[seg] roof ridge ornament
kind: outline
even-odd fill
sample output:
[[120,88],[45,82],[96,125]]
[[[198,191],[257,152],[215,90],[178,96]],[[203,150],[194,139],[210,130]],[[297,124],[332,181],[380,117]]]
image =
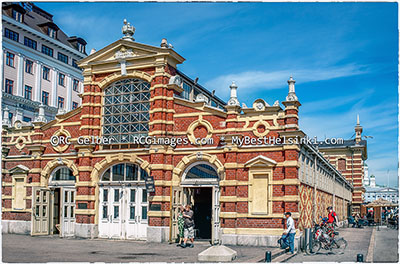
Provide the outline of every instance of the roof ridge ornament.
[[125,35],[121,38],[125,40],[134,41],[135,39],[133,37],[133,36],[135,32],[135,27],[130,25],[130,24],[125,18],[124,21],[124,26],[122,28],[122,33]]
[[228,105],[231,106],[240,106],[240,104],[237,98],[237,90],[238,86],[235,83],[235,81],[232,81],[232,84],[230,86],[230,98],[228,102]]
[[292,75],[291,75],[288,81],[287,81],[289,85],[289,92],[287,98],[286,96],[286,101],[298,101],[298,99],[295,93],[295,82],[297,82],[293,79]]

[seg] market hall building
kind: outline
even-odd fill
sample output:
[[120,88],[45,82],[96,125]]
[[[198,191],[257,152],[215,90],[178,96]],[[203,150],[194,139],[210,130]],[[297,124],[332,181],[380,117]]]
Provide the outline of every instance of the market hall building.
[[257,99],[251,107],[241,106],[237,94],[241,90],[233,82],[230,88],[230,100],[226,103],[178,70],[178,66],[185,60],[163,39],[159,48],[136,42],[133,37],[135,28],[125,21],[123,38],[90,55],[78,63],[84,73],[84,89],[81,106],[47,123],[41,110],[31,126],[25,126],[17,121],[13,127],[3,125],[2,218],[3,232],[37,235],[58,234],[63,237],[72,236],[91,238],[143,239],[149,241],[174,241],[177,236],[177,211],[179,205],[189,203],[193,206],[197,237],[227,244],[248,245],[276,245],[276,238],[281,235],[285,227],[284,212],[291,211],[294,219],[298,237],[303,229],[312,225],[312,220],[325,215],[327,206],[334,206],[341,222],[347,218],[351,205],[353,187],[341,174],[312,144],[296,140],[305,136],[298,124],[300,103],[295,92],[295,81],[292,77],[288,80],[289,92],[283,95],[284,101],[270,105],[262,99]]

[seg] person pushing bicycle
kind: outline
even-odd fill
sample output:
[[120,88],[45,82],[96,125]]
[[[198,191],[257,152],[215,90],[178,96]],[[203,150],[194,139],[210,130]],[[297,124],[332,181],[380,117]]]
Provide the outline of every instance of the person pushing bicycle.
[[332,206],[330,206],[327,208],[328,214],[328,219],[327,223],[328,229],[328,233],[331,237],[334,231],[335,225],[336,227],[338,222],[337,215],[333,210]]

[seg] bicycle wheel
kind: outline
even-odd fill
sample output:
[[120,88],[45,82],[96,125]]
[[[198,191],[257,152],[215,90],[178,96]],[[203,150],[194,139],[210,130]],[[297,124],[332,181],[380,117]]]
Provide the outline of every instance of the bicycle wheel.
[[342,238],[341,238],[337,240],[333,240],[331,249],[334,254],[343,254],[347,246],[347,241]]
[[316,240],[314,240],[312,241],[312,245],[309,249],[309,245],[307,243],[306,248],[306,250],[305,251],[307,255],[313,255],[317,253],[321,248],[321,242]]

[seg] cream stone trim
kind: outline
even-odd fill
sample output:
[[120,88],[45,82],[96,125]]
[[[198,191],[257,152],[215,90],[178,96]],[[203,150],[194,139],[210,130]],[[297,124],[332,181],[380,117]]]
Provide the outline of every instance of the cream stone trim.
[[300,167],[299,162],[296,160],[285,160],[282,164],[282,166],[289,167]]
[[152,171],[153,170],[173,170],[175,168],[174,165],[166,164],[152,164],[150,166]]
[[100,103],[82,103],[81,106],[88,106],[97,107],[101,107],[104,106]]
[[168,88],[168,84],[156,84],[151,87],[153,90],[157,88]]
[[87,171],[85,172],[90,171],[90,173],[93,169],[93,167],[91,166],[79,166],[78,169],[80,171]]
[[29,172],[32,173],[41,173],[42,169],[40,168],[32,168],[32,170],[31,168]]
[[160,124],[174,125],[175,124],[174,121],[158,120],[153,120],[155,121],[151,121],[148,123],[149,125]]
[[153,97],[148,101],[151,102],[158,100],[162,100],[173,101],[174,99],[173,97],[163,96],[155,96]]
[[149,200],[153,202],[170,202],[171,197],[169,196],[152,196],[154,197],[150,197]]
[[11,182],[6,182],[2,181],[2,186],[9,187],[13,186],[13,183]]
[[154,73],[156,74],[152,75],[153,80],[155,77],[161,77],[159,76],[164,77],[168,77],[168,78],[172,77],[172,75],[164,71],[162,72]]
[[96,214],[96,210],[94,209],[80,209],[76,208],[75,210],[75,214],[78,214],[76,215],[80,214],[83,215],[81,214],[90,215],[94,215]]
[[194,131],[196,128],[200,126],[204,126],[207,130],[207,134],[206,138],[207,140],[210,139],[213,133],[213,128],[211,124],[206,120],[202,119],[202,116],[200,116],[200,118],[190,124],[187,130],[187,136],[189,140],[191,143],[196,145],[201,146],[201,144],[196,144],[196,138],[194,135]]
[[81,94],[84,96],[103,96],[103,93],[101,92],[85,92]]
[[[86,118],[100,118],[103,116],[99,115],[87,114],[85,115],[81,115],[81,119]],[[74,122],[77,123],[80,125],[81,122]]]
[[[53,133],[53,136],[58,136],[63,135],[70,138],[71,136],[71,135],[68,130],[65,130],[62,125],[62,127],[60,129]],[[54,150],[56,150],[58,152],[62,152],[66,150],[66,149],[70,146],[66,144],[62,146],[58,145],[56,146],[52,146]]]
[[243,197],[229,196],[221,196],[220,198],[220,202],[247,202],[248,200],[248,198],[247,197]]
[[213,165],[217,168],[217,172],[220,180],[224,180],[224,172],[225,170],[223,164],[218,160],[217,156],[208,154],[209,153],[202,153],[200,150],[199,152],[193,153],[193,151],[191,155],[185,156],[182,159],[173,170],[172,181],[172,186],[179,186],[183,173],[188,166],[194,162],[203,161],[207,162]]
[[171,186],[172,182],[170,181],[159,180],[155,180],[154,182],[156,186]]
[[77,126],[81,125],[81,122],[77,121],[78,122],[68,122],[58,123],[51,126],[54,127],[58,127],[71,126],[75,126],[79,125]]
[[96,201],[96,195],[76,195],[76,196],[75,200],[78,201]]
[[[223,180],[219,182],[219,185],[222,186],[239,186],[248,185],[248,181],[229,180]],[[222,195],[221,197],[223,197]]]
[[31,209],[17,210],[10,208],[6,208],[2,207],[2,212],[18,212],[31,213],[32,211]]
[[96,187],[96,183],[91,181],[82,181],[75,183],[75,187]]
[[[266,217],[272,214],[272,195],[273,191],[271,181],[273,177],[272,168],[273,164],[264,164],[265,167],[262,168],[258,167],[250,167],[249,173],[248,194],[248,210],[250,215],[255,216],[264,215],[262,216]],[[266,186],[262,189],[266,188],[264,192],[267,192],[267,196],[266,199],[262,199],[262,197],[259,197],[255,194],[259,194],[260,192],[259,188],[263,187],[260,186],[263,182],[256,184],[256,179],[264,179]],[[256,163],[250,166],[255,166],[260,165]]]
[[284,196],[278,196],[272,197],[272,201],[280,201],[291,202],[300,201],[300,196],[298,195],[286,195]]
[[40,186],[44,186],[43,187],[47,186],[50,175],[52,171],[58,167],[63,166],[65,166],[72,170],[73,174],[76,178],[76,183],[79,182],[79,176],[78,178],[79,172],[78,168],[76,165],[72,160],[70,160],[62,158],[58,158],[48,162],[41,172],[40,182]]
[[[281,236],[285,229],[275,228],[222,228],[223,235],[224,234],[230,234],[249,235],[268,235]],[[296,235],[300,235],[300,230],[296,228]]]
[[106,155],[104,159],[101,161],[95,164],[94,168],[91,174],[91,180],[96,183],[100,180],[99,176],[108,168],[113,165],[119,163],[128,162],[137,164],[143,169],[150,175],[150,164],[146,161],[138,157],[134,154],[122,153],[117,153],[119,154]]
[[146,72],[134,70],[133,71],[127,72],[127,74],[123,76],[122,75],[118,73],[114,73],[110,75],[109,75],[99,82],[98,83],[99,88],[103,90],[105,88],[111,84],[119,80],[133,78],[137,78],[142,79],[148,82],[149,83],[151,83],[152,79],[152,76]]
[[284,179],[282,180],[275,180],[271,181],[271,184],[276,185],[299,185],[300,183],[301,182],[297,179]]
[[[253,129],[254,136],[255,135],[259,137],[263,137],[267,135],[270,131],[268,128],[270,127],[269,123],[263,120],[258,120],[260,121],[255,122],[252,129]],[[265,131],[261,133],[257,131],[258,126],[261,126],[259,125],[264,125],[265,129]]]
[[[220,218],[281,218],[283,219],[284,218],[283,213],[273,213],[266,215],[261,215],[244,213],[230,212],[220,212]],[[301,215],[297,212],[291,214],[294,219],[298,219],[300,216]]]
[[12,177],[12,186],[13,184],[12,191],[12,203],[11,208],[16,211],[21,211],[27,209],[26,207],[26,203],[24,201],[23,203],[23,207],[21,208],[14,208],[16,207],[15,203],[17,196],[21,196],[21,193],[17,193],[17,184],[16,186],[17,179],[22,179],[23,181],[23,186],[22,199],[25,201],[27,198],[26,192],[26,188],[27,184],[26,179],[28,172],[23,172],[25,173],[18,172],[20,173],[13,174]]
[[153,217],[170,217],[170,211],[148,211],[148,216]]

